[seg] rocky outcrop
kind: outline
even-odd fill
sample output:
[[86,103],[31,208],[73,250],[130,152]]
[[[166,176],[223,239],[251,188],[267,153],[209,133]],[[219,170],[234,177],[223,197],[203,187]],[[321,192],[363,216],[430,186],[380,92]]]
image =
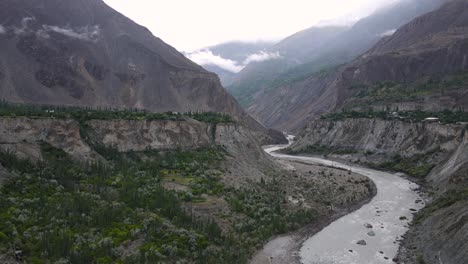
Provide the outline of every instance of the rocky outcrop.
[[89,122],[91,130],[92,136],[98,143],[108,147],[112,147],[122,152],[139,151],[144,151],[150,149],[158,149],[167,150],[180,148],[181,149],[192,149],[209,146],[212,142],[212,125],[195,121],[182,122],[170,121],[147,121],[125,120],[94,120]]
[[460,125],[444,125],[436,123],[414,123],[395,120],[385,120],[365,118],[359,119],[346,119],[337,121],[325,120],[317,120],[309,124],[291,147],[291,149],[299,152],[309,146],[326,146],[333,149],[350,151],[356,153],[335,156],[353,161],[381,162],[390,160],[394,155],[400,155],[407,159],[415,156],[424,157],[423,163],[429,163],[435,166],[426,177],[427,184],[433,191],[433,203],[420,213],[419,219],[407,235],[400,252],[400,259],[405,263],[421,263],[421,258],[430,264],[444,263],[453,264],[462,263],[467,259],[468,245],[464,242],[468,241],[468,201],[465,195],[468,187],[468,135],[464,126]]
[[400,249],[399,259],[404,263],[419,264],[419,263],[436,264],[444,263],[453,264],[465,263],[468,258],[468,246],[466,242],[468,237],[468,202],[466,198],[448,206],[443,207],[433,212],[421,222],[414,225],[406,235],[403,245]]
[[79,123],[73,120],[40,119],[20,118],[0,118],[0,149],[4,151],[8,151],[16,153],[19,157],[37,160],[42,158],[41,151],[41,144],[46,143],[56,148],[61,149],[76,159],[82,161],[87,161],[99,159],[101,157],[94,151],[90,147],[82,138],[80,134],[80,128]]
[[375,154],[381,154],[389,156],[400,154],[404,156],[410,156],[427,153],[436,149],[449,153],[455,151],[463,139],[464,127],[460,125],[442,125],[437,123],[407,122],[396,120],[389,121],[380,119],[360,118],[354,119],[346,119],[337,121],[327,120],[317,120],[310,123],[301,133],[297,141],[291,148],[294,150],[299,150],[310,145],[320,145],[346,149],[351,149],[362,152],[371,152]]
[[[94,120],[87,122],[85,127],[74,120],[18,118],[0,118],[0,150],[15,152],[19,157],[38,160],[42,159],[41,144],[46,143],[65,152],[77,160],[86,162],[104,160],[92,147],[96,146],[103,146],[116,149],[121,152],[138,152],[148,150],[190,150],[217,145],[225,149],[227,156],[226,168],[227,172],[223,180],[232,185],[240,184],[245,180],[260,181],[261,177],[266,177],[264,172],[276,168],[272,161],[263,151],[255,133],[245,126],[237,124],[209,124],[190,119],[183,121],[104,120]],[[86,133],[86,139],[82,133]]]

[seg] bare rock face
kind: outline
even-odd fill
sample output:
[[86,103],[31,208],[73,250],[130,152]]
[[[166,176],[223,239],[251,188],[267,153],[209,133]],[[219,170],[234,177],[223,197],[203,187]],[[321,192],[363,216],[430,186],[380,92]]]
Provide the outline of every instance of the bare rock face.
[[106,5],[102,0],[79,0],[75,1],[43,0],[34,1],[22,0],[8,0],[0,2],[0,26],[4,29],[0,34],[0,98],[14,102],[43,104],[122,108],[136,108],[159,112],[172,111],[184,112],[193,111],[211,111],[228,113],[272,141],[268,130],[244,112],[235,100],[221,85],[218,77],[197,65],[155,36],[147,29],[135,23]]
[[97,141],[105,146],[115,148],[122,152],[137,151],[143,151],[149,149],[167,149],[167,150],[179,148],[186,149],[191,149],[209,146],[212,141],[210,136],[211,124],[202,123],[195,121],[186,122],[166,121],[147,121],[115,120],[106,121],[98,120],[94,120],[89,123],[92,130],[93,135]]
[[56,148],[61,149],[75,159],[84,162],[101,161],[105,160],[93,149],[92,144],[102,145],[109,148],[115,148],[121,152],[126,152],[152,150],[192,150],[207,147],[217,146],[221,147],[227,152],[226,159],[227,172],[223,180],[234,187],[247,181],[258,181],[262,178],[268,178],[263,172],[277,169],[275,165],[260,146],[256,132],[252,132],[248,127],[238,124],[209,124],[190,119],[183,121],[93,120],[87,123],[86,133],[89,139],[85,140],[80,131],[80,124],[73,120],[16,118],[0,118],[0,150],[14,152],[18,157],[36,160],[42,160],[41,144],[46,143]]
[[4,151],[10,151],[16,153],[19,157],[38,160],[42,158],[40,147],[41,143],[47,143],[56,148],[61,149],[76,159],[82,161],[96,160],[101,157],[91,149],[87,143],[83,141],[80,134],[78,122],[71,120],[37,119],[21,118],[0,118],[0,149]]
[[416,123],[393,120],[389,121],[380,119],[360,118],[350,119],[352,118],[337,121],[327,120],[318,120],[311,122],[301,133],[292,148],[297,150],[308,145],[323,145],[344,148],[349,148],[360,151],[370,151],[384,154],[389,156],[402,153],[406,156],[425,153],[433,149],[440,147],[445,150],[454,151],[462,140],[464,127],[460,125],[443,125],[436,123]]

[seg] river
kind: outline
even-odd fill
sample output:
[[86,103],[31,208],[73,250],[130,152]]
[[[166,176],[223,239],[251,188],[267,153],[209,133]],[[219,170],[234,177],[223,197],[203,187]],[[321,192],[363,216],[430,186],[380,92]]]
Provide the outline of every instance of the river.
[[[377,188],[377,194],[370,202],[359,209],[333,222],[319,232],[304,241],[300,247],[299,252],[288,252],[284,254],[294,254],[299,255],[301,264],[382,264],[393,263],[392,259],[397,255],[399,245],[398,240],[407,232],[409,222],[413,218],[413,214],[423,208],[424,204],[417,191],[418,185],[396,174],[346,164],[316,157],[296,156],[275,153],[275,151],[287,146],[273,146],[264,150],[274,157],[289,160],[295,160],[307,163],[325,165],[348,170],[366,176],[374,182]],[[276,246],[280,250],[284,249],[284,241],[292,242],[286,235],[271,241],[266,245],[264,251],[269,248],[269,252],[263,252],[264,256],[275,255],[274,251]],[[365,240],[365,245],[358,244],[358,240],[363,244],[361,240]],[[275,263],[274,258],[270,258],[269,263]]]

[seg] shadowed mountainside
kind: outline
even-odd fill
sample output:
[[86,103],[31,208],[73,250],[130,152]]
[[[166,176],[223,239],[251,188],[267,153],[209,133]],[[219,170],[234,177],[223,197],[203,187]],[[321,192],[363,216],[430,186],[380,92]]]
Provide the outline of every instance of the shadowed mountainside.
[[[0,98],[14,102],[44,104],[123,108],[137,108],[160,112],[167,111],[209,111],[229,113],[255,130],[265,134],[269,133],[265,128],[245,113],[232,96],[227,93],[221,85],[218,77],[187,59],[173,48],[151,34],[149,30],[137,24],[115,11],[100,0],[58,1],[60,0],[20,1],[7,0],[0,2]],[[277,139],[282,137],[276,133]]]

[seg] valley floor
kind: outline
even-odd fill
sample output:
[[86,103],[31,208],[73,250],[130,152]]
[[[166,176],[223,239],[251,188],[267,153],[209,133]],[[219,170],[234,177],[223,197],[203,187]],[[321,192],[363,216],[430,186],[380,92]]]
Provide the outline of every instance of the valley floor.
[[[413,214],[424,206],[424,202],[416,191],[417,185],[396,175],[373,170],[350,166],[331,161],[307,157],[298,157],[291,160],[289,155],[274,154],[290,166],[303,171],[318,166],[308,163],[312,162],[347,169],[369,177],[377,186],[379,192],[369,204],[370,198],[361,200],[346,208],[335,208],[334,212],[311,225],[297,232],[271,240],[262,250],[257,253],[250,262],[254,264],[289,263],[328,263],[341,263],[386,263],[393,260],[397,261],[396,256],[400,241],[408,229],[408,223],[413,218]],[[356,244],[361,239],[367,241],[365,246]],[[343,181],[350,181],[348,177],[343,177]],[[365,226],[370,223],[370,228]]]
[[[331,203],[338,206],[330,206],[327,212],[321,212],[323,213],[319,219],[313,223],[306,226],[297,231],[271,239],[263,248],[254,255],[250,262],[251,264],[300,263],[299,251],[306,239],[314,235],[334,221],[358,209],[371,201],[372,197],[376,196],[376,190],[375,185],[363,176],[355,173],[350,173],[345,170],[336,169],[326,166],[301,162],[296,160],[278,159],[276,160],[291,170],[301,175],[308,175],[306,174],[319,175],[324,172],[332,174],[335,172],[341,172],[332,181],[336,181],[337,189],[344,185],[348,185],[346,192],[347,197],[358,197],[351,203],[336,200]],[[325,177],[314,177],[314,183],[319,186],[329,184],[331,178]],[[360,185],[364,181],[369,181],[365,184],[370,187],[368,192],[364,193],[358,188],[348,188],[358,183]],[[323,190],[323,195],[327,194],[326,190]],[[332,200],[332,197],[327,197]],[[341,199],[337,196],[336,199]]]

